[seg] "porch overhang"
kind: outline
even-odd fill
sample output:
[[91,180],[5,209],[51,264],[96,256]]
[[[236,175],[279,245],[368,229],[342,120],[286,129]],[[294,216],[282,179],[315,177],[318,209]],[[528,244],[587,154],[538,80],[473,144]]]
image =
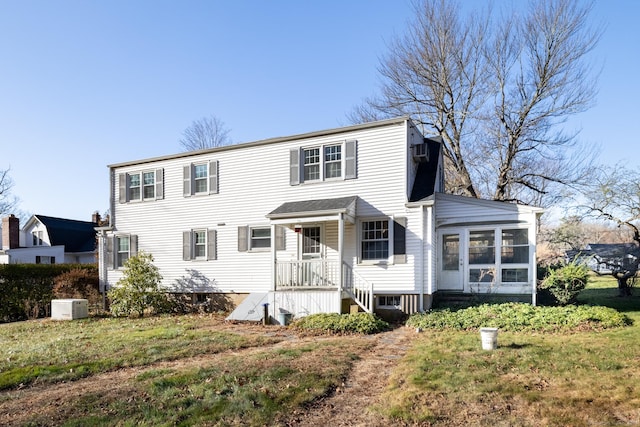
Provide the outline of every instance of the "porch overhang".
[[341,216],[345,221],[355,224],[356,212],[357,196],[348,196],[339,198],[310,200],[290,202],[286,202],[265,216],[270,219],[272,224],[281,224],[302,223],[332,221],[339,220]]

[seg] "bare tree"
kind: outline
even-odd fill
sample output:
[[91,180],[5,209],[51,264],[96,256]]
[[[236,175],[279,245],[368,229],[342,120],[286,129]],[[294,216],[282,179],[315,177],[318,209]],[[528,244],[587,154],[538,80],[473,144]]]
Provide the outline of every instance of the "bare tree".
[[18,199],[10,193],[13,186],[13,181],[9,174],[10,168],[5,170],[0,170],[0,218],[8,214],[13,213],[18,204]]
[[212,115],[207,117],[203,117],[195,121],[183,131],[182,137],[179,141],[182,147],[187,151],[192,151],[217,147],[231,144],[232,142],[228,135],[230,131],[225,126],[224,122]]
[[382,86],[380,96],[366,100],[348,116],[354,122],[403,114],[411,116],[425,134],[436,133],[442,137],[448,175],[447,192],[544,205],[560,194],[557,187],[583,183],[591,159],[587,150],[571,150],[577,140],[575,134],[567,134],[556,130],[568,117],[589,107],[595,95],[595,82],[587,62],[588,54],[595,46],[600,33],[587,24],[591,7],[575,0],[544,0],[532,3],[527,13],[492,21],[493,11],[475,12],[463,18],[459,5],[445,0],[422,0],[415,4],[416,17],[405,36],[394,42],[381,64]]
[[616,167],[611,172],[594,177],[594,183],[589,191],[584,194],[586,202],[579,207],[587,214],[597,218],[611,222],[621,228],[627,229],[631,234],[631,241],[624,245],[620,245],[616,250],[601,254],[595,254],[598,261],[606,267],[617,280],[621,296],[627,296],[631,294],[631,285],[637,276],[640,259],[640,170],[633,170],[623,167]]

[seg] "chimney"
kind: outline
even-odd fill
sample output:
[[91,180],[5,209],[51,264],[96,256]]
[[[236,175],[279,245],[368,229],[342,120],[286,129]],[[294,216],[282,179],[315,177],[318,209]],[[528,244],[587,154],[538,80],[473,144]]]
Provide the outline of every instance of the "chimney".
[[2,219],[2,248],[6,250],[7,249],[13,249],[19,247],[19,219],[12,214]]
[[92,216],[92,222],[96,224],[100,225],[101,221],[101,216],[99,212],[97,211],[95,211]]

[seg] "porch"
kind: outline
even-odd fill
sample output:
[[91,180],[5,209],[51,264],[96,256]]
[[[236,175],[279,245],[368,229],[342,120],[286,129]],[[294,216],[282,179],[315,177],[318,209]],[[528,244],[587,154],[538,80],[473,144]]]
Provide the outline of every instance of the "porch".
[[278,292],[293,291],[316,291],[323,290],[337,292],[340,298],[350,298],[366,312],[373,313],[373,285],[357,274],[348,264],[334,260],[318,259],[316,260],[306,260],[276,261],[275,268],[276,272],[274,290]]
[[[356,302],[364,311],[373,312],[373,284],[369,283],[357,274],[349,263],[355,252],[355,231],[357,196],[351,196],[342,198],[289,202],[284,203],[267,215],[271,222],[271,236],[284,235],[286,244],[272,239],[271,245],[272,265],[272,291],[281,294],[289,294],[291,298],[301,304],[304,297],[300,292],[316,296],[308,303],[315,306],[322,300],[321,304],[333,308],[324,312],[336,311],[336,307],[341,307],[343,298],[349,298]],[[277,227],[285,228],[285,233],[277,233]]]

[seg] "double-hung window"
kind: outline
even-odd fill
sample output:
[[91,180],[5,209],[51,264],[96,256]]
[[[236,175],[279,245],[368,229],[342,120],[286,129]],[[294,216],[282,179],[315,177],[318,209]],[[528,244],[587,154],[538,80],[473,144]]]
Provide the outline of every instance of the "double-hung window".
[[303,150],[304,156],[304,181],[315,181],[321,179],[320,156],[320,148],[310,148]]
[[183,260],[213,260],[217,259],[217,234],[216,230],[210,229],[197,229],[183,232]]
[[215,161],[209,161],[189,164],[184,166],[183,175],[183,195],[186,197],[197,195],[214,194],[218,193],[218,161],[214,160]]
[[326,179],[337,178],[342,177],[342,145],[330,145],[324,147],[324,175]]
[[291,149],[290,154],[290,185],[298,185],[305,182],[316,182],[329,180],[348,179],[356,179],[357,147],[357,142],[353,140],[343,142]]
[[128,200],[131,201],[140,200],[141,190],[141,182],[140,173],[128,174]]
[[385,219],[386,220],[377,220],[361,221],[361,258],[363,261],[382,260],[387,260],[389,257],[389,221]]
[[260,227],[250,228],[250,242],[249,249],[252,250],[268,249],[271,245],[271,229],[267,227],[262,228]]
[[119,199],[120,203],[155,200],[162,199],[164,190],[163,185],[163,169],[154,169],[156,170],[141,171],[119,174]]

